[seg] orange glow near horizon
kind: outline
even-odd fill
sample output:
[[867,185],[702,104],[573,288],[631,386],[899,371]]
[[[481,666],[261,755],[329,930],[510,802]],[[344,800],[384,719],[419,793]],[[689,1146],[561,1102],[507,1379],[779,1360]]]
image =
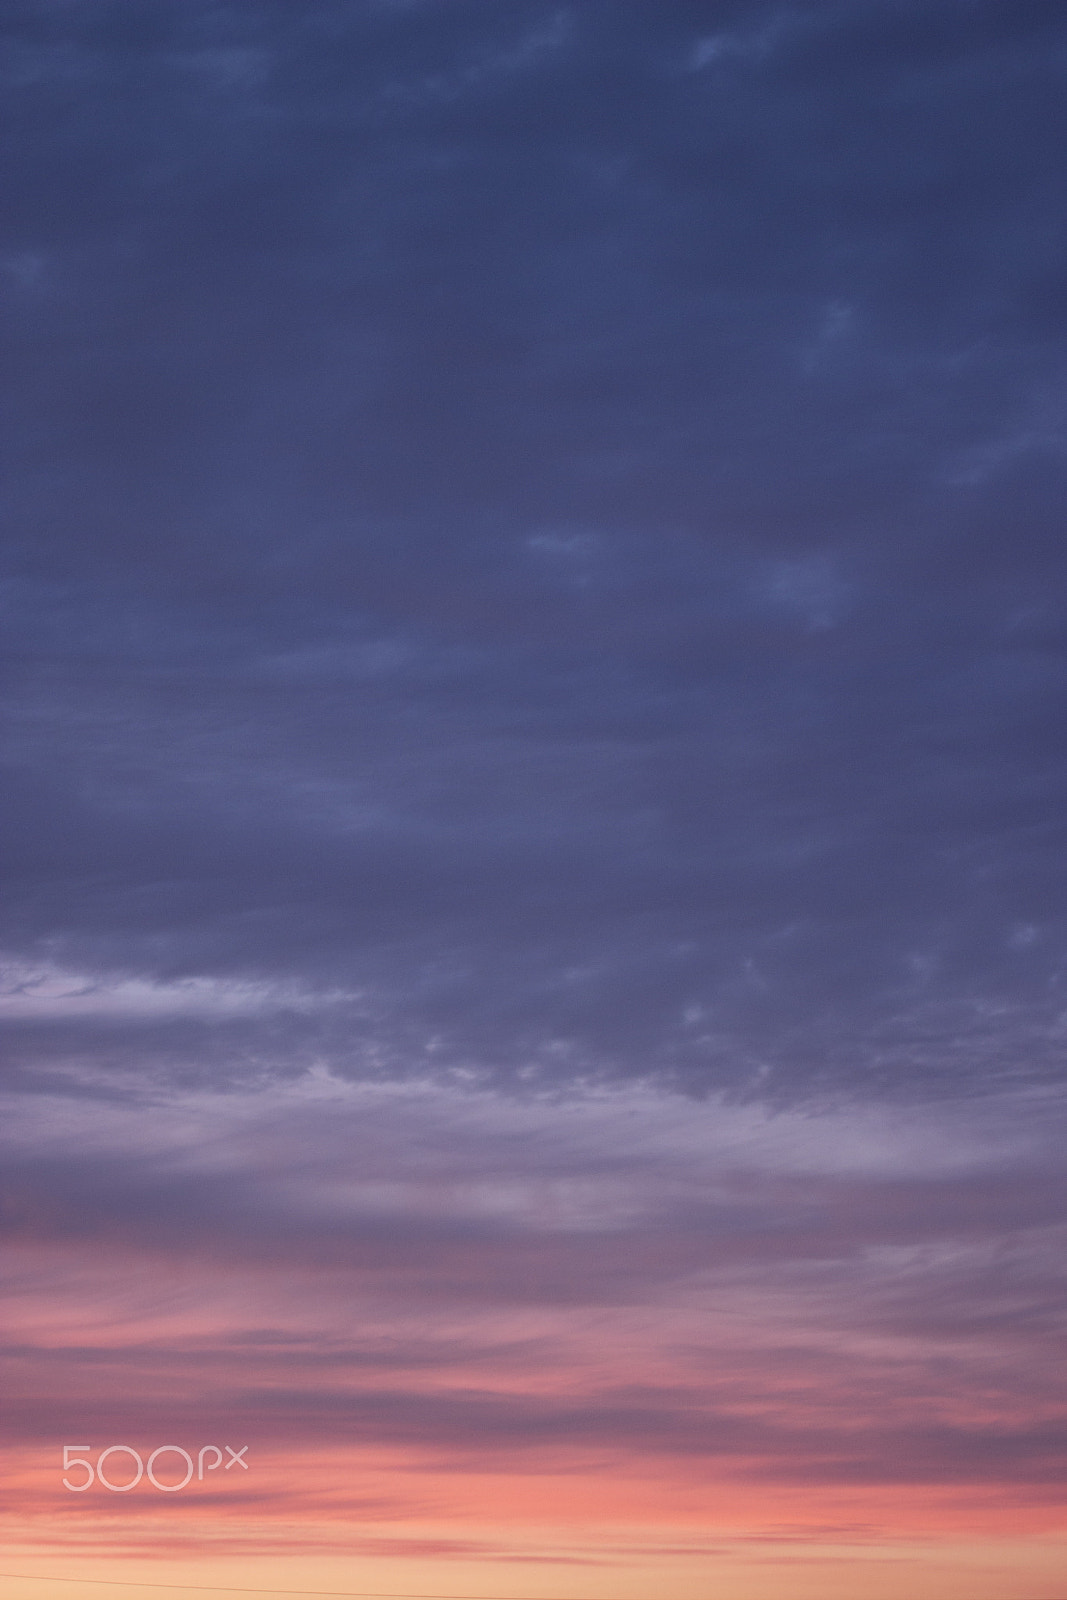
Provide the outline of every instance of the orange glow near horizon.
[[[23,1283],[6,1360],[8,1397],[37,1393],[20,1442],[8,1453],[4,1479],[5,1570],[39,1578],[7,1581],[7,1600],[61,1600],[102,1591],[65,1580],[174,1585],[157,1593],[191,1597],[214,1584],[259,1592],[389,1593],[555,1600],[852,1600],[858,1585],[873,1600],[1056,1600],[1067,1551],[1067,1521],[1055,1485],[983,1481],[923,1482],[921,1460],[899,1481],[846,1481],[833,1458],[871,1422],[918,1429],[933,1403],[916,1351],[896,1347],[896,1374],[831,1328],[793,1314],[792,1364],[783,1367],[782,1334],[739,1289],[725,1301],[703,1282],[659,1307],[482,1309],[478,1315],[363,1290],[360,1352],[338,1347],[339,1305],[356,1293],[350,1275],[176,1262],[164,1293],[160,1262],[103,1251],[91,1269],[80,1250],[58,1245],[21,1249]],[[60,1486],[62,1443],[129,1443],[143,1453],[170,1442],[250,1445],[250,1474],[193,1483],[170,1499],[143,1482],[129,1494],[70,1493]],[[979,1423],[991,1414],[973,1397],[941,1397],[940,1414]],[[640,1429],[672,1407],[663,1435],[642,1443]],[[351,1403],[358,1422],[328,1424],[328,1406]],[[882,1383],[868,1416],[862,1383],[877,1369]],[[678,1404],[690,1390],[704,1408],[687,1421]],[[555,1435],[539,1440],[539,1407],[557,1422]],[[437,1363],[420,1354],[415,1336],[436,1341]],[[587,1442],[581,1435],[590,1417],[608,1430]],[[497,1405],[509,1421],[498,1436]]]

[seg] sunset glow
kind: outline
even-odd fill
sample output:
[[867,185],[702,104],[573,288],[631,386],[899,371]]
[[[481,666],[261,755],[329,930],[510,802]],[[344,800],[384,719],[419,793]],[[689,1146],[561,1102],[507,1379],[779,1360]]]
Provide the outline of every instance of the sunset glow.
[[225,1593],[479,1600],[1067,1600],[1067,1105],[1062,1064],[1067,1033],[1067,243],[1067,12],[1039,0],[9,0],[0,19],[5,214],[0,224],[0,333],[5,377],[3,895],[0,905],[0,1586],[4,1600],[183,1600]]

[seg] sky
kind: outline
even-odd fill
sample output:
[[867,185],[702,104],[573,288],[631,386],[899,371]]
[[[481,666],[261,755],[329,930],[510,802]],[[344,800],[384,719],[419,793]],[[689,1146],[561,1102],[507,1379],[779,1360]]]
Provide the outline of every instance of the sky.
[[[1061,1600],[1067,1598],[1067,1391],[1063,1382],[1067,992],[1067,14],[1057,0],[1,0],[3,899],[0,911],[3,1563],[10,1600],[316,1591],[539,1600]],[[249,1450],[176,1491],[63,1487],[63,1445],[95,1463],[108,1447]],[[134,1465],[120,1450],[101,1469],[122,1484]]]

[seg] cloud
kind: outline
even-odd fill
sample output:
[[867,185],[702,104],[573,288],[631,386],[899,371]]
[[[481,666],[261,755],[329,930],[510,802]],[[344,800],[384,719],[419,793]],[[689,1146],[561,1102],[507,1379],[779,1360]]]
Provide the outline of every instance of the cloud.
[[166,1],[149,7],[9,5],[0,338],[15,403],[3,482],[4,758],[3,1218],[17,1316],[6,1352],[24,1458],[69,1422],[192,1425],[202,1404],[308,1452],[359,1445],[394,1509],[459,1460],[529,1508],[559,1477],[621,1505],[645,1458],[667,1465],[633,1495],[656,1507],[741,1484],[763,1527],[791,1521],[766,1486],[820,1500],[819,1521],[884,1527],[895,1486],[1039,1517],[1061,1447],[1062,1071],[1067,974],[1063,887],[1064,496],[1063,11],[1052,4],[781,4],[518,6]]
[[254,1015],[262,1012],[295,1010],[354,998],[346,995],[312,996],[292,987],[197,977],[167,983],[138,978],[79,973],[54,966],[28,967],[16,962],[0,968],[0,1016],[18,1021],[44,1019],[62,1023],[72,1019],[78,1026],[94,1019],[137,1021],[186,1016],[206,1018]]

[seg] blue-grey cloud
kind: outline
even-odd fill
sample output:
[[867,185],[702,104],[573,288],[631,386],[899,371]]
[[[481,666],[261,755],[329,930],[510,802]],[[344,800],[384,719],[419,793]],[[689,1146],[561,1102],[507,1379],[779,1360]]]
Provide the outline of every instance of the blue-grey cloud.
[[6,6],[7,210],[0,247],[9,391],[7,865],[2,941],[18,971],[53,966],[108,984],[202,980],[280,985],[279,1003],[251,1015],[79,1014],[68,1004],[11,1022],[11,1071],[187,1081],[300,1072],[316,1060],[354,1077],[446,1070],[563,1081],[655,1075],[693,1091],[933,1093],[1058,1073],[1065,999],[1062,523],[1067,405],[1062,162],[1067,34],[1056,4],[707,5],[585,5],[161,4]]

